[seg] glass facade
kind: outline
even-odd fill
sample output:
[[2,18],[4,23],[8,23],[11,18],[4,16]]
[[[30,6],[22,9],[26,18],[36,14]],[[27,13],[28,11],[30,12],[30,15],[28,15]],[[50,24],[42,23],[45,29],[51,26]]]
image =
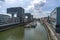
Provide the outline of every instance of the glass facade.
[[5,15],[0,14],[0,25],[3,24],[9,23],[8,22],[8,21],[10,17],[11,16]]
[[50,20],[53,25],[56,25],[56,19],[57,13],[56,8],[55,11],[54,9],[50,15]]

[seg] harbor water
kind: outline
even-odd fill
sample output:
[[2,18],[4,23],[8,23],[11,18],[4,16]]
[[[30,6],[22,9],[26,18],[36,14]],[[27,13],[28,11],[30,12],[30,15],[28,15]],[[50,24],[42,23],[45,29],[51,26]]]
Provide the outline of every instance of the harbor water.
[[0,33],[0,40],[48,40],[48,37],[47,32],[43,25],[41,25],[38,21],[37,24],[36,28],[25,28],[22,26],[18,26],[14,28],[1,32]]

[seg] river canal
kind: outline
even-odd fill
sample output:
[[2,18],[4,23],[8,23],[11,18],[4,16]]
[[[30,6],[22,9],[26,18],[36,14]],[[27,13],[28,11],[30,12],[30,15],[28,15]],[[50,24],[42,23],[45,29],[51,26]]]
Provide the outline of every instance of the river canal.
[[47,32],[46,31],[44,27],[45,26],[42,26],[38,21],[37,24],[36,28],[25,28],[21,26],[19,28],[17,25],[17,28],[10,29],[2,32],[0,32],[0,40],[48,40]]

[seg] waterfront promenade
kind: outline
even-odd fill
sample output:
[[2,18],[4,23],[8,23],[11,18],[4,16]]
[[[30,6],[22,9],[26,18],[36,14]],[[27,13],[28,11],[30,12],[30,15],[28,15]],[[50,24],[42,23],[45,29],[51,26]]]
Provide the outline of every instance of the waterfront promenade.
[[60,40],[60,34],[58,32],[57,34],[53,26],[50,24],[45,20],[40,20],[41,22],[45,27],[46,28],[48,29],[49,36],[51,40]]

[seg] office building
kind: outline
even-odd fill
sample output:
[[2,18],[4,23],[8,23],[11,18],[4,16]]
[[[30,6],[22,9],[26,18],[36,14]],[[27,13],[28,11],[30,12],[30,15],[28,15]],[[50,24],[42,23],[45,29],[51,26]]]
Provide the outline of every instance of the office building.
[[8,22],[10,18],[10,16],[1,14],[0,14],[0,25],[10,23]]
[[56,32],[60,32],[60,7],[55,8],[52,12],[51,11],[50,18],[49,19],[51,24],[53,25],[56,30]]
[[25,18],[27,15],[27,19],[26,17],[25,20],[30,21],[34,20],[33,19],[33,15],[30,14],[32,13],[25,13]]
[[25,14],[24,13],[24,9],[21,7],[13,7],[11,8],[7,8],[7,13],[11,14],[12,16],[12,21],[14,21],[14,16],[16,13],[17,17],[18,22],[22,23],[23,21],[24,23]]

